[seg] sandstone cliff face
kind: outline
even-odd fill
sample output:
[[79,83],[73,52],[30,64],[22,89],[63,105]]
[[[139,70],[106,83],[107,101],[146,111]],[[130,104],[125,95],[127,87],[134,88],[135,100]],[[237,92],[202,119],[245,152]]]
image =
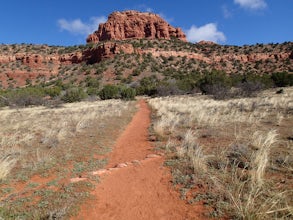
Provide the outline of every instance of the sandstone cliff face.
[[87,43],[96,43],[101,41],[112,40],[138,39],[146,38],[153,39],[166,39],[177,38],[183,41],[186,41],[186,36],[180,28],[174,28],[159,16],[155,14],[151,13],[143,13],[135,11],[127,11],[123,12],[115,12],[109,15],[107,23],[100,24],[98,30],[88,36]]
[[207,41],[204,40],[200,41],[196,44],[203,45],[216,45],[216,43],[212,41]]
[[15,82],[15,86],[23,86],[26,84],[27,80],[31,81],[40,80],[46,81],[51,78],[57,77],[61,67],[61,69],[67,66],[71,66],[74,64],[82,64],[80,63],[92,64],[97,63],[107,58],[112,58],[116,55],[121,53],[128,54],[134,54],[135,52],[134,47],[130,44],[119,44],[112,42],[106,42],[97,46],[83,50],[79,51],[75,51],[71,53],[59,54],[57,52],[50,54],[22,53],[24,52],[5,54],[0,54],[0,67],[2,67],[0,74],[0,87],[7,88],[9,85],[9,79],[13,79]]
[[188,59],[194,59],[206,62],[208,64],[215,64],[221,62],[228,62],[239,61],[243,63],[262,61],[270,60],[276,62],[276,60],[280,60],[283,61],[287,59],[293,59],[291,58],[290,57],[290,53],[285,53],[287,52],[275,54],[260,53],[247,55],[245,54],[240,55],[230,54],[220,55],[222,56],[215,55],[207,56],[201,53],[188,52],[182,51],[173,51],[171,50],[167,51],[155,49],[147,49],[145,50],[140,51],[141,54],[146,54],[150,53],[155,57],[161,57],[159,56],[168,57],[185,57]]
[[72,52],[74,53],[60,54],[62,55],[56,54],[48,55],[44,56],[39,54],[19,53],[12,55],[0,55],[0,64],[6,64],[15,62],[20,61],[24,65],[34,68],[39,68],[49,63],[57,65],[63,65],[78,64],[84,62],[91,64],[99,62],[104,59],[111,58],[120,53],[131,54],[135,53],[134,47],[130,44],[119,44],[111,42],[106,42],[96,47],[82,51]]
[[99,62],[104,59],[113,57],[117,54],[121,53],[128,54],[133,54],[135,51],[132,45],[130,44],[119,44],[111,42],[106,42],[101,45],[95,48],[87,50],[83,52],[83,61],[84,61],[89,64],[93,64]]

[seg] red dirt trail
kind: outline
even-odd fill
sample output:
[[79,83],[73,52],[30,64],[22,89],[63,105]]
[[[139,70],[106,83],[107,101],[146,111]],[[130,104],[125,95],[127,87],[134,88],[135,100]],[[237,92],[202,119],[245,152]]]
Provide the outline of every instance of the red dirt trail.
[[156,157],[146,158],[147,155],[151,153],[152,147],[148,139],[148,129],[150,122],[150,111],[145,101],[141,100],[139,103],[139,109],[126,129],[118,139],[112,153],[110,155],[110,161],[108,167],[113,167],[120,163],[126,163],[125,167],[119,169],[116,168],[104,174],[101,179],[101,182],[97,184],[93,194],[95,198],[82,206],[79,215],[71,219],[106,220],[168,220],[199,219],[204,219],[201,215],[204,211],[202,205],[189,205],[184,201],[179,199],[179,194],[175,192],[170,181],[171,178],[169,169],[163,166],[164,159],[158,156]]

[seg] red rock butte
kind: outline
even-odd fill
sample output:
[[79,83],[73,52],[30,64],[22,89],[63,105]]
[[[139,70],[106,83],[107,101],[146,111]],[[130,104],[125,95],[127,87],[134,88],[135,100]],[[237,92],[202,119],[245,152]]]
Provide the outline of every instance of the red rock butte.
[[176,38],[186,42],[186,36],[183,31],[179,28],[173,27],[158,15],[153,13],[145,12],[141,12],[130,10],[131,11],[118,12],[114,12],[110,14],[106,23],[100,23],[98,30],[91,34],[86,39],[87,43],[97,43],[101,41],[112,40],[140,39],[146,38],[149,39],[167,39]]

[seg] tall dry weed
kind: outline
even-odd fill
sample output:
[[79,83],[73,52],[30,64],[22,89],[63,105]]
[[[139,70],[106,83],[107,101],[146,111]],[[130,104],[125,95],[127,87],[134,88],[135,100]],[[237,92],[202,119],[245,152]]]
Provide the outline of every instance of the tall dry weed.
[[275,129],[270,131],[266,133],[264,132],[256,131],[253,135],[252,139],[252,143],[257,149],[257,151],[252,161],[252,180],[254,183],[260,187],[263,183],[264,181],[264,176],[269,160],[269,155],[272,148],[277,141],[277,137],[278,135]]
[[17,159],[8,157],[0,159],[0,181],[5,179],[10,172],[13,168],[17,161]]

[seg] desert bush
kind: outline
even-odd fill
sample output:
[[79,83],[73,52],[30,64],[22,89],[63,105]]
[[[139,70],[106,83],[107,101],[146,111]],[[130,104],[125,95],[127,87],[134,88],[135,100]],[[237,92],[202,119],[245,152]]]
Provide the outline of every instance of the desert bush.
[[158,96],[164,96],[177,95],[182,94],[182,92],[178,87],[175,80],[170,80],[166,82],[160,82],[158,86],[157,87],[156,91]]
[[99,88],[100,86],[100,84],[99,79],[88,77],[87,77],[85,81],[86,83],[86,87],[90,87]]
[[62,95],[61,100],[68,103],[77,102],[78,102],[84,99],[85,97],[86,99],[87,94],[84,92],[82,88],[78,88],[74,87],[75,88],[70,88],[66,90],[64,94]]
[[120,92],[121,99],[126,100],[133,100],[135,97],[136,93],[135,89],[131,88],[123,87],[122,88]]
[[231,80],[225,72],[223,72],[214,70],[210,72],[205,72],[200,80],[197,82],[198,86],[202,92],[203,93],[207,94],[209,92],[208,89],[214,85],[219,85],[224,88],[230,86],[231,82]]
[[273,73],[271,77],[271,78],[276,86],[281,87],[292,86],[293,84],[293,74],[289,74],[286,72],[276,72],[278,73]]
[[182,78],[178,80],[177,79],[176,85],[181,92],[181,94],[183,93],[188,94],[186,93],[191,93],[196,89],[198,89],[196,83],[197,83],[197,79],[194,79],[192,76],[188,75],[187,76]]
[[240,97],[251,97],[256,96],[258,92],[262,91],[264,89],[264,85],[260,82],[258,81],[252,82],[254,81],[247,81],[245,82],[240,83],[236,86],[241,90],[239,90],[239,94],[235,94],[235,96]]
[[28,88],[17,89],[7,90],[2,96],[2,100],[6,101],[2,104],[8,105],[14,107],[23,107],[33,105],[42,105],[44,102],[43,98],[45,95],[44,89],[40,87],[26,87]]
[[150,77],[146,77],[140,80],[140,84],[136,89],[136,93],[139,95],[147,95],[152,96],[156,94],[157,92],[157,87],[158,81],[156,77],[154,76]]
[[90,87],[89,86],[86,90],[86,93],[90,96],[92,96],[99,95],[99,91],[100,92],[98,88]]
[[9,101],[8,98],[5,97],[5,92],[1,91],[0,92],[0,107],[8,106],[9,102],[7,101]]
[[219,100],[230,98],[232,97],[232,92],[231,94],[230,89],[222,84],[208,84],[203,87],[205,92],[205,94],[212,95],[214,99]]
[[46,88],[45,89],[45,93],[48,95],[52,97],[56,97],[60,95],[61,93],[61,88],[57,86],[52,87]]
[[111,99],[113,99],[118,98],[119,92],[119,90],[117,86],[113,85],[105,85],[103,89],[99,92],[99,95],[102,100]]

